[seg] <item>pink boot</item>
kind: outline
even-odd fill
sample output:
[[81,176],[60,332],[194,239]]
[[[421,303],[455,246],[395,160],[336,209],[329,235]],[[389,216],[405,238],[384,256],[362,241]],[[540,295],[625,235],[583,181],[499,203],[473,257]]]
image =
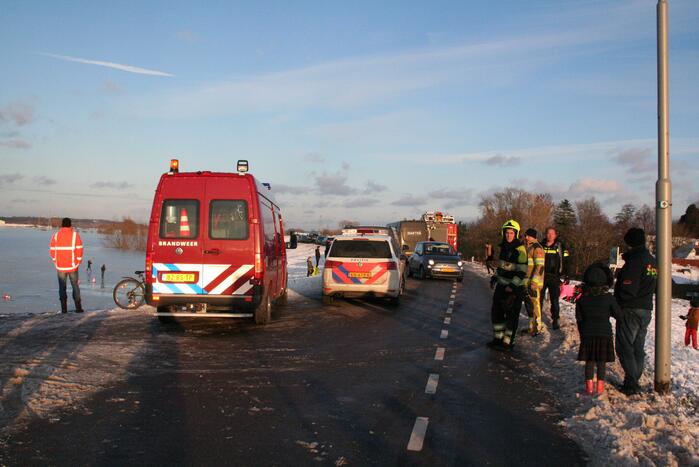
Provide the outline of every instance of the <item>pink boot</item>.
[[598,379],[596,387],[596,392],[599,396],[600,395],[604,393],[604,388],[605,384],[604,380],[599,381]]
[[593,380],[586,380],[585,393],[588,395],[593,395],[594,391],[593,390],[594,384]]

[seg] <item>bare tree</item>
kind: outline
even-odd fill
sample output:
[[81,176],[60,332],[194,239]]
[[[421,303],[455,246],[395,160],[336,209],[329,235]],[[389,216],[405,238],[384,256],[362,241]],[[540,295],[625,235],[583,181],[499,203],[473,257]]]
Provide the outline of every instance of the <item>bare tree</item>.
[[595,261],[600,260],[606,260],[609,256],[610,248],[615,244],[615,236],[614,227],[605,213],[603,212],[599,203],[594,197],[592,197],[575,203],[578,220],[578,226],[574,241],[574,253],[575,263],[580,271]]

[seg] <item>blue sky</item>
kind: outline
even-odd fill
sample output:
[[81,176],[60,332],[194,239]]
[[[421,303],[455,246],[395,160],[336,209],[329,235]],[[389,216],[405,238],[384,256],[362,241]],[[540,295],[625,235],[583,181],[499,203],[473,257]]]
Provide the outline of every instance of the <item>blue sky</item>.
[[[556,200],[596,196],[612,216],[624,202],[653,204],[656,173],[656,57],[654,0],[601,1],[391,2],[28,2],[3,0],[0,36],[0,215],[43,215],[147,220],[155,184],[172,156],[180,159],[182,170],[234,171],[236,159],[250,159],[252,173],[272,185],[290,226],[335,226],[342,218],[376,224],[414,216],[431,209],[447,210],[463,221],[477,215],[480,196],[507,186],[550,192]],[[699,196],[699,1],[670,1],[671,146],[675,216]]]

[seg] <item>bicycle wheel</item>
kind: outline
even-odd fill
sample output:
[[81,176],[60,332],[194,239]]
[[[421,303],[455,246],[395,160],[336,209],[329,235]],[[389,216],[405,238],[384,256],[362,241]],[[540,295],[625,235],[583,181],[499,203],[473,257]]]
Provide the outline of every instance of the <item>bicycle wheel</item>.
[[132,278],[128,278],[122,280],[116,284],[113,293],[113,298],[117,306],[123,309],[130,309],[130,310],[139,308],[145,302],[145,291],[142,283]]

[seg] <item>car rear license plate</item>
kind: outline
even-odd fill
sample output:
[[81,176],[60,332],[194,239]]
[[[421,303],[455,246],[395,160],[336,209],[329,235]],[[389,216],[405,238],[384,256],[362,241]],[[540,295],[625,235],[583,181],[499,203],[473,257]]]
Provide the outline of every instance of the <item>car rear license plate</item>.
[[195,282],[195,274],[191,273],[165,273],[161,275],[164,282],[173,282],[178,283],[191,282]]
[[371,277],[371,273],[367,272],[351,272],[350,274],[349,272],[349,277],[354,278],[369,278]]

